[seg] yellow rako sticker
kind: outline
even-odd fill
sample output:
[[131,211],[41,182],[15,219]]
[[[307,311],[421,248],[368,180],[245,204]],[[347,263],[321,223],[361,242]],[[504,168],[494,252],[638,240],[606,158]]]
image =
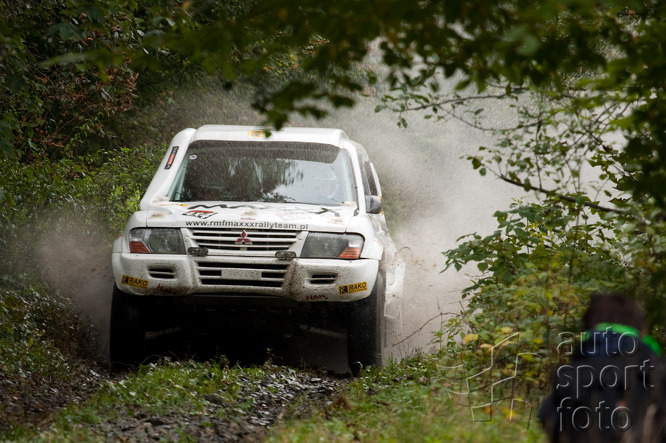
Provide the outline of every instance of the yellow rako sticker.
[[261,130],[251,130],[248,132],[248,136],[255,137],[265,137],[266,135],[265,131]]
[[357,283],[340,286],[338,287],[339,291],[339,295],[341,295],[350,294],[367,290],[367,282],[361,282]]
[[147,287],[148,289],[149,282],[148,280],[132,277],[123,274],[121,282],[126,285],[142,288],[146,289]]

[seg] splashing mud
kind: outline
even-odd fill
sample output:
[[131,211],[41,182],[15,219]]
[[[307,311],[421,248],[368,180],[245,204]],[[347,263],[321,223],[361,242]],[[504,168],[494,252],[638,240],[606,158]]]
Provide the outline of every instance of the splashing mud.
[[110,314],[110,305],[113,282],[111,267],[110,242],[102,234],[91,235],[89,227],[82,223],[80,217],[67,216],[60,214],[54,218],[50,225],[52,229],[45,237],[35,252],[40,271],[50,284],[71,299],[82,322],[93,327],[96,336],[91,338],[97,345],[97,357],[101,360],[106,360],[108,353],[108,330]]

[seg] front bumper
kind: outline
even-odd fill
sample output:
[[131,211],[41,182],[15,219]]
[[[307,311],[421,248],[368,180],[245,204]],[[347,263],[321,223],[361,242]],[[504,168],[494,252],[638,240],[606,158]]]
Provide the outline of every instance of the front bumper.
[[111,254],[115,283],[122,291],[136,295],[174,296],[205,295],[209,296],[266,295],[282,297],[301,302],[322,302],[326,301],[343,302],[355,301],[369,296],[377,276],[379,261],[372,259],[348,260],[326,259],[303,259],[283,260],[267,257],[214,256],[198,257],[182,255],[136,254],[119,252]]

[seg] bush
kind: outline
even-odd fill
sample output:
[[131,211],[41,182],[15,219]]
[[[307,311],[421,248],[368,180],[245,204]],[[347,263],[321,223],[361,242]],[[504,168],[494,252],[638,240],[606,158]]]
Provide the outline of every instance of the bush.
[[462,347],[453,340],[460,337],[465,361],[481,370],[487,365],[488,349],[517,333],[513,340],[523,351],[537,353],[544,357],[544,365],[536,382],[542,388],[547,383],[550,370],[568,355],[560,354],[560,333],[565,332],[578,336],[581,331],[580,320],[592,293],[625,289],[631,284],[631,280],[618,252],[610,249],[608,245],[611,239],[601,223],[577,224],[576,207],[551,200],[542,204],[528,204],[514,203],[509,211],[495,213],[499,228],[490,236],[469,235],[454,249],[446,252],[447,268],[461,269],[469,263],[475,263],[481,274],[474,278],[473,285],[465,289],[463,296],[467,301],[466,311],[459,317],[450,321],[449,330],[440,334],[440,338],[446,335],[457,351]]
[[[122,228],[129,215],[137,209],[141,193],[147,186],[163,153],[163,148],[141,146],[133,149],[124,148],[114,153],[104,152],[86,158],[54,160],[44,157],[40,161],[27,164],[22,163],[15,157],[0,164],[0,194],[2,198],[0,216],[0,247],[4,252],[5,258],[0,266],[0,273],[26,272],[26,265],[31,269],[37,267],[36,247],[55,230],[76,229],[81,235],[97,239],[110,247],[113,238]],[[69,220],[65,223],[55,223],[57,220]]]

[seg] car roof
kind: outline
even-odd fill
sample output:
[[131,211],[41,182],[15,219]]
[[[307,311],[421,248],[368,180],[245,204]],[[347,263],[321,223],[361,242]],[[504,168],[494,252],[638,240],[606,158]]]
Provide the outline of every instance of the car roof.
[[[216,125],[205,125],[196,130],[192,137],[191,142],[202,140],[223,140],[256,141],[262,140],[271,141],[291,141],[315,143],[329,144],[343,148],[349,149],[349,143],[343,143],[350,140],[344,131],[340,129],[324,128],[315,128],[285,127],[279,130],[269,129],[264,127],[254,126]],[[270,136],[266,137],[268,131],[270,131]]]

